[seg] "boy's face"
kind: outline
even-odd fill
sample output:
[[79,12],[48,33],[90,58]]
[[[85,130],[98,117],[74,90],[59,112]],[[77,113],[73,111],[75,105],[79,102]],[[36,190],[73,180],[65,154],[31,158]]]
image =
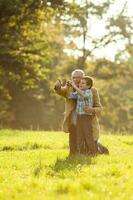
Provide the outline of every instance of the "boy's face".
[[79,89],[84,90],[91,88],[89,87],[91,86],[87,85],[86,80],[82,79],[81,80],[79,84]]

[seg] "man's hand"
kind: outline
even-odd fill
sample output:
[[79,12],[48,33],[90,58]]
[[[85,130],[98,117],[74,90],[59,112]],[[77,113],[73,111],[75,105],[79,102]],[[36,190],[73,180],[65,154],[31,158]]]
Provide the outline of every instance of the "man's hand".
[[92,107],[85,107],[84,110],[86,113],[93,113],[94,112],[94,108]]
[[59,80],[57,80],[55,84],[55,85],[54,89],[57,90],[61,88],[61,81]]

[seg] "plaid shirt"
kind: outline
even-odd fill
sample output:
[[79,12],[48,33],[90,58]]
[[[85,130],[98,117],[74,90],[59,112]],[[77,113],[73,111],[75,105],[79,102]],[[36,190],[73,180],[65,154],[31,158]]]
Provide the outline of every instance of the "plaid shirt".
[[85,107],[92,107],[93,105],[93,97],[92,93],[90,89],[88,89],[84,91],[83,92],[84,97],[81,96],[77,91],[70,94],[69,98],[72,99],[77,99],[77,101],[76,110],[77,114],[87,114],[91,115],[90,113],[86,113],[84,110]]

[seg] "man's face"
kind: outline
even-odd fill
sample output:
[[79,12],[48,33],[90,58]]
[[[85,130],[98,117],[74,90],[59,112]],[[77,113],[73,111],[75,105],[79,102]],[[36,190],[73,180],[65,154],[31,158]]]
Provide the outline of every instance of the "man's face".
[[72,77],[72,79],[77,86],[79,86],[79,84],[83,76],[81,73],[77,73],[75,72]]

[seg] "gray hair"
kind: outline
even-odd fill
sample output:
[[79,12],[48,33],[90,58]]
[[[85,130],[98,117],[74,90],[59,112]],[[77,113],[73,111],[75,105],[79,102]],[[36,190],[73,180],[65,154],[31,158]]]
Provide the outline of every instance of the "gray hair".
[[85,76],[85,75],[84,71],[80,69],[75,69],[77,70],[72,71],[71,76],[73,77],[75,73],[80,75],[81,77]]

